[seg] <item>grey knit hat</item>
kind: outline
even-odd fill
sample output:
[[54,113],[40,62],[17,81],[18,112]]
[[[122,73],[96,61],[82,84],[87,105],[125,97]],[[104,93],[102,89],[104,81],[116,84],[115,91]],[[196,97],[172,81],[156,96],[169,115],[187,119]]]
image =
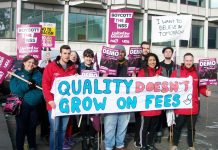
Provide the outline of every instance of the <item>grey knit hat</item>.
[[117,45],[113,48],[116,49],[121,50],[126,52],[126,50],[124,46],[122,45]]

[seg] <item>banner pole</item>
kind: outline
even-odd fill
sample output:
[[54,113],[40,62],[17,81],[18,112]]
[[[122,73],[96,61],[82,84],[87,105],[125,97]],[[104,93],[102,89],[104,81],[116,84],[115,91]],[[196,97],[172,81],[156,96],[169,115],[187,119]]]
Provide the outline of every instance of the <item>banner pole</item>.
[[82,119],[82,115],[81,115],[79,120],[78,127],[80,127]]
[[[32,83],[25,79],[19,76],[12,72],[10,72],[8,71],[7,73],[25,82],[29,84],[31,83],[32,85]],[[37,85],[36,85],[37,88],[41,90],[43,89],[39,86]]]

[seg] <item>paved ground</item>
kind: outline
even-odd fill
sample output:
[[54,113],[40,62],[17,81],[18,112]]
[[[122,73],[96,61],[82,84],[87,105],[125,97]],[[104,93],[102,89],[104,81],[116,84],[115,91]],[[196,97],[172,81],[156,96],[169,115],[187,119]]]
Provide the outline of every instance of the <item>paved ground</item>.
[[[201,97],[201,110],[196,127],[196,137],[195,146],[197,150],[218,150],[218,87],[212,87],[213,94],[212,97],[208,98]],[[0,111],[0,117],[1,121],[0,130],[0,150],[8,150],[12,149],[7,130],[6,124],[2,123],[3,120],[4,122],[4,117],[2,115],[2,111]],[[11,137],[12,143],[14,143],[15,137],[15,121],[13,117],[8,116],[6,118],[9,130],[9,133]],[[137,150],[133,145],[133,134],[130,129],[126,137],[126,144],[128,149],[131,150]],[[166,133],[165,135],[162,139],[161,143],[156,144],[156,147],[160,150],[168,150],[169,143],[168,143],[167,139],[168,135]],[[186,138],[186,131],[184,128],[179,146],[179,150],[185,150],[189,147],[187,147]],[[39,150],[47,150],[50,148],[39,138],[39,134],[37,131],[37,145]],[[76,138],[76,142],[77,142],[72,148],[72,150],[79,150],[81,149],[81,145],[80,138]]]

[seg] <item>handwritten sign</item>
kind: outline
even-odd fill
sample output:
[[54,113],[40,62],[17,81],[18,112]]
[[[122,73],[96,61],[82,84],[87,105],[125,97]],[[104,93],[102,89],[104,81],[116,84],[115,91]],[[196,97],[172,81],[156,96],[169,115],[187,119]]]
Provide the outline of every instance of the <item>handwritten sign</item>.
[[190,36],[191,25],[192,17],[191,15],[181,15],[177,16],[152,16],[152,42],[160,42],[176,40],[178,39],[183,40],[189,40]]
[[190,96],[192,93],[192,77],[186,78],[168,78],[160,76],[158,77],[135,77],[129,78],[113,77],[98,77],[88,78],[81,76],[72,76],[66,77],[56,78],[51,91],[54,95],[55,102],[57,107],[53,111],[53,116],[73,115],[80,114],[93,114],[106,113],[129,112],[137,111],[156,110],[169,109],[188,108],[192,108],[192,100]]

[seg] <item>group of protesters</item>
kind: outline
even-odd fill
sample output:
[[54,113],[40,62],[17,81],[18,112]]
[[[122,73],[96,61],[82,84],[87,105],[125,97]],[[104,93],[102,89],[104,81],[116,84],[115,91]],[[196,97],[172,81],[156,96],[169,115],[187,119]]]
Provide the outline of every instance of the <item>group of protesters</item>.
[[[97,134],[101,129],[99,126],[101,120],[99,115],[66,116],[58,116],[53,119],[51,111],[56,108],[53,92],[52,94],[51,91],[54,80],[58,77],[62,77],[78,75],[80,74],[82,70],[94,70],[93,64],[94,54],[93,50],[89,49],[84,50],[83,55],[84,62],[81,63],[80,57],[76,51],[72,51],[69,45],[64,45],[60,47],[60,53],[54,61],[48,61],[47,65],[43,70],[37,69],[37,60],[31,56],[26,56],[23,60],[21,69],[15,71],[16,74],[30,82],[26,83],[15,77],[12,77],[10,81],[10,92],[18,95],[23,98],[22,108],[20,114],[16,116],[16,144],[17,150],[23,150],[24,148],[25,136],[27,136],[28,144],[30,150],[36,150],[36,126],[37,128],[39,118],[45,118],[43,122],[50,121],[44,126],[47,126],[47,137],[49,135],[49,144],[50,150],[55,150],[70,149],[74,142],[72,136],[74,131],[75,123],[81,119],[81,123],[79,127],[79,131],[82,138],[82,150],[98,150],[98,139]],[[162,52],[164,56],[164,60],[160,62],[158,56],[150,51],[150,43],[145,41],[141,43],[142,51],[140,63],[140,71],[132,74],[133,77],[148,77],[159,76],[182,78],[193,76],[192,108],[188,109],[178,109],[174,110],[175,116],[175,125],[173,125],[173,138],[170,150],[176,150],[179,143],[182,128],[186,122],[187,124],[188,142],[189,150],[195,150],[194,146],[195,126],[198,114],[199,114],[199,92],[205,96],[210,96],[211,93],[206,86],[199,86],[199,80],[197,71],[194,64],[194,56],[190,53],[186,53],[183,58],[183,64],[180,66],[176,65],[172,60],[173,53],[174,51],[172,47],[167,47],[163,48]],[[165,122],[166,125],[166,115],[164,110],[145,110],[147,111],[135,112],[135,128],[134,145],[141,150],[158,150],[155,146],[155,141],[160,141]],[[126,150],[124,141],[130,119],[130,113],[112,113],[110,114],[103,114],[104,118],[104,146],[105,150]],[[120,50],[120,52],[116,77],[130,77],[127,72],[128,62],[126,58],[126,48],[122,45],[117,45],[113,48]],[[103,77],[112,77],[105,72],[104,74],[99,75]],[[42,86],[42,91],[35,86]],[[46,105],[47,111],[45,111],[45,106]]]

